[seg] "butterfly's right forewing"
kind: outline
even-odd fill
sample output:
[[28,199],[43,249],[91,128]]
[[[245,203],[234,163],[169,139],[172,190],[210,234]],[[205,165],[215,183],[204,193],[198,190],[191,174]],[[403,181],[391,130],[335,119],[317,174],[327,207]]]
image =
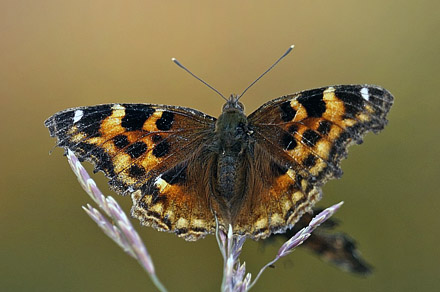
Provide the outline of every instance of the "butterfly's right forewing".
[[[342,172],[339,167],[340,162],[346,155],[347,147],[354,142],[361,143],[363,135],[369,131],[378,132],[387,124],[386,116],[393,102],[393,96],[383,88],[367,85],[340,85],[309,90],[282,97],[266,103],[248,117],[249,123],[256,144],[255,149],[261,149],[255,160],[267,165],[261,167],[263,177],[272,177],[270,181],[260,194],[253,194],[252,202],[254,206],[246,205],[239,216],[239,226],[257,225],[253,232],[256,238],[265,237],[270,233],[282,232],[291,226],[320,199],[322,185],[329,179],[341,176]],[[253,212],[251,219],[245,217],[251,208]],[[261,202],[256,207],[255,202]]]

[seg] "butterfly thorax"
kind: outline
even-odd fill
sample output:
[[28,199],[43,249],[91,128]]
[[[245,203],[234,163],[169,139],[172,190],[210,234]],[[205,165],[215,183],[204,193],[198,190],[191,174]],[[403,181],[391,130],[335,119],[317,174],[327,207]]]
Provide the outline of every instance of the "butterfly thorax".
[[243,112],[244,108],[242,104],[238,102],[236,98],[232,95],[228,101],[223,107],[223,112],[219,117],[216,123],[215,128],[215,132],[219,143],[218,145],[222,151],[228,151],[241,152],[244,143],[246,143],[248,134],[248,122],[246,117]]
[[235,215],[240,206],[245,192],[246,170],[246,156],[248,153],[251,132],[248,126],[248,121],[243,112],[243,105],[239,103],[236,97],[232,95],[223,108],[223,112],[217,120],[215,130],[215,146],[217,154],[217,161],[215,195],[217,201],[221,206],[223,213],[233,221]]

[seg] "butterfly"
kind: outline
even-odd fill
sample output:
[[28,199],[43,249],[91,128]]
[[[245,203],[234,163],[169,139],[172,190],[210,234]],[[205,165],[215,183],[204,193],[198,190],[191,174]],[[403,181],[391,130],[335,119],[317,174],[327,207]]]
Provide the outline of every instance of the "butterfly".
[[327,180],[341,176],[340,161],[346,157],[347,147],[354,143],[361,144],[363,135],[368,131],[379,132],[387,123],[386,116],[393,102],[393,96],[385,89],[372,85],[335,85],[295,93],[269,101],[248,116],[244,115],[244,106],[239,100],[241,96],[231,95],[226,101],[218,119],[193,109],[176,106],[153,104],[107,104],[69,109],[56,113],[45,121],[51,136],[57,138],[57,146],[72,150],[81,161],[85,160],[94,164],[96,171],[103,171],[108,178],[111,188],[119,194],[131,196],[133,203],[131,214],[143,224],[161,231],[172,232],[187,240],[196,240],[216,231],[216,219],[219,227],[225,230],[231,225],[235,234],[249,237],[256,240],[265,238],[274,233],[283,233],[290,228],[319,201],[322,195],[321,187]]

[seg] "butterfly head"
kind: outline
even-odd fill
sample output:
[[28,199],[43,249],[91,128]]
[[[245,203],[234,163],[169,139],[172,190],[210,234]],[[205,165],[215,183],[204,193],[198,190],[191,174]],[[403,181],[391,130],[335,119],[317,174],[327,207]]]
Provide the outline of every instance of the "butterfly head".
[[222,111],[223,113],[229,111],[237,111],[237,110],[242,113],[244,110],[244,105],[240,102],[239,101],[240,96],[234,95],[236,94],[231,94],[231,95],[227,101],[226,104],[224,104]]

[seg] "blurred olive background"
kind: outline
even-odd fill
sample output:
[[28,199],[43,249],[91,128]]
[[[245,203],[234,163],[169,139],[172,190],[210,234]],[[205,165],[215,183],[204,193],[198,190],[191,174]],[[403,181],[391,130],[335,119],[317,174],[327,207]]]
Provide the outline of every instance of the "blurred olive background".
[[[224,102],[216,94],[173,64],[170,59],[175,57],[226,95],[240,92],[261,73],[292,44],[296,45],[294,52],[242,98],[248,114],[270,99],[300,90],[334,84],[368,83],[382,85],[395,95],[395,103],[389,115],[389,124],[380,135],[367,134],[363,145],[350,148],[349,159],[343,162],[344,178],[326,184],[320,206],[328,206],[344,199],[345,203],[336,216],[342,221],[341,230],[356,238],[363,256],[375,269],[370,277],[360,277],[345,273],[300,249],[264,273],[254,291],[435,291],[440,285],[439,215],[440,135],[438,122],[439,98],[440,5],[438,1],[343,1],[46,1],[4,1],[0,2],[0,97],[1,101],[0,286],[1,291],[153,291],[153,285],[135,261],[123,253],[86,215],[80,207],[91,201],[79,186],[59,148],[49,153],[56,143],[42,124],[47,117],[65,108],[115,102],[161,103],[192,107],[217,117]],[[171,234],[161,233],[135,223],[153,257],[159,277],[171,291],[218,291],[221,280],[222,260],[213,236],[191,244]],[[249,240],[245,245],[242,259],[253,274],[275,254],[281,241],[262,249],[260,244]],[[93,176],[106,194],[111,194],[103,174]],[[128,213],[131,199],[114,195]]]

